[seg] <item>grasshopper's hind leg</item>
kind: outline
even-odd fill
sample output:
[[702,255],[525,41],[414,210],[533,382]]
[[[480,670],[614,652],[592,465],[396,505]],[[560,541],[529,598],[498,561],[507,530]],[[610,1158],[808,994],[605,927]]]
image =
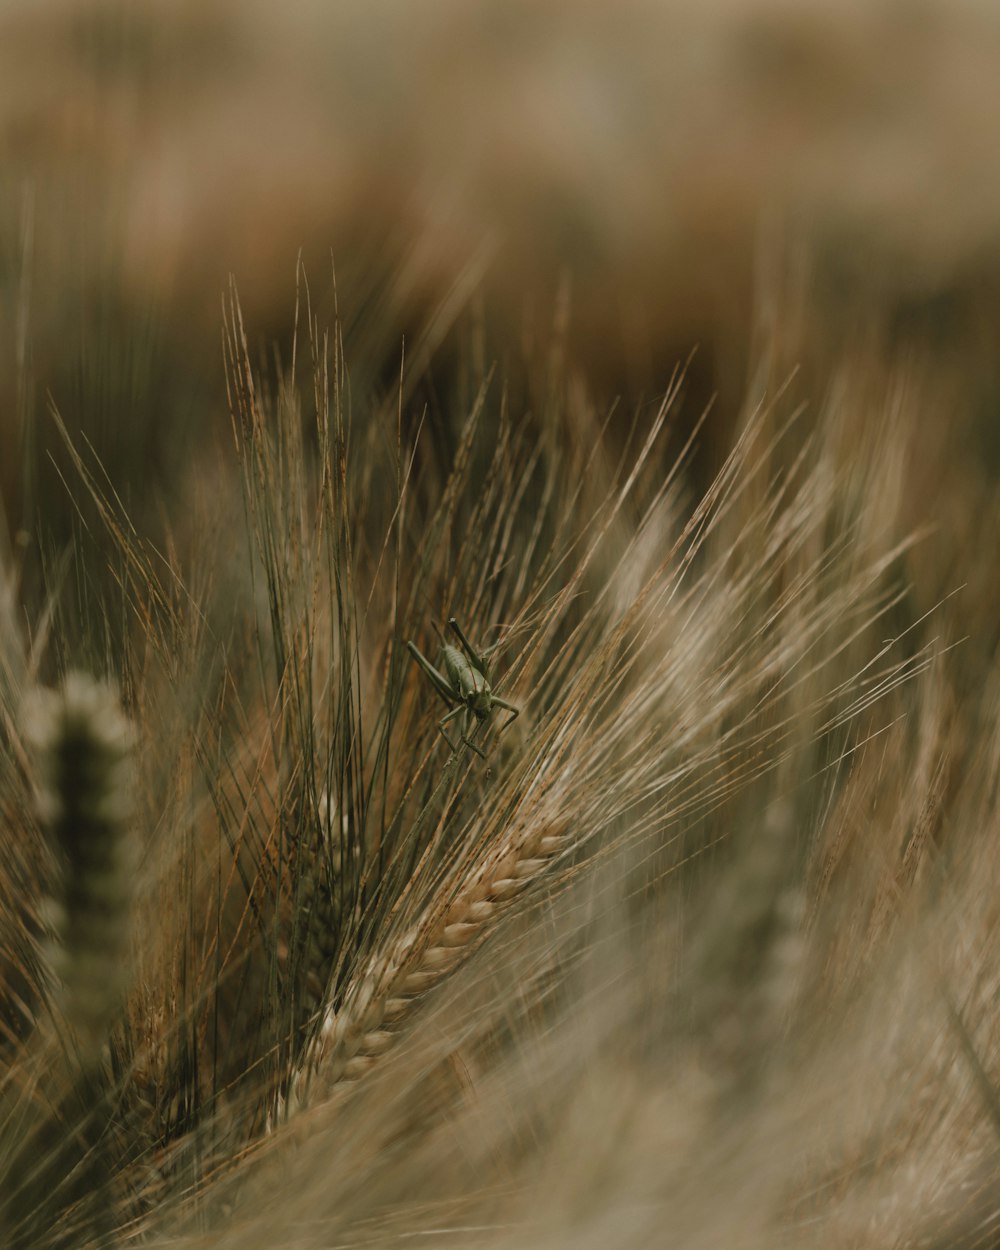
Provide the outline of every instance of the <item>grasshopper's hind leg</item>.
[[451,617],[447,623],[456,635],[470,662],[484,677],[488,675],[488,657],[496,647],[492,647],[481,653],[474,648],[458,623],[455,617]]
[[449,709],[455,711],[456,696],[442,674],[423,655],[411,640],[406,643],[411,655]]

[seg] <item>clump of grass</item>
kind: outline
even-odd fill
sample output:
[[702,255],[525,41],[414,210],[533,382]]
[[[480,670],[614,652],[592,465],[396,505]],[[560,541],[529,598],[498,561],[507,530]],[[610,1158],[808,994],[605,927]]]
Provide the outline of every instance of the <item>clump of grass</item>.
[[[899,428],[871,429],[848,451],[843,411],[832,407],[808,424],[780,392],[748,414],[727,460],[700,500],[686,478],[693,445],[673,425],[685,384],[679,368],[661,401],[628,417],[597,413],[556,364],[521,389],[541,402],[518,409],[500,376],[484,370],[448,435],[401,402],[406,388],[356,401],[338,321],[323,329],[302,279],[290,358],[256,367],[234,287],[227,302],[224,345],[233,438],[210,466],[194,465],[190,512],[176,517],[160,550],[140,535],[87,449],[66,445],[118,590],[116,672],[136,731],[129,980],[120,980],[111,939],[93,947],[74,1012],[90,1042],[79,1154],[93,1162],[47,1198],[35,1244],[350,1245],[424,1236],[489,1246],[566,1241],[648,1246],[669,1227],[678,1244],[778,1244],[804,1234],[831,1245],[855,1235],[857,1178],[874,1152],[883,1176],[896,1175],[887,1137],[905,1115],[890,1097],[876,1113],[843,1093],[866,1048],[898,1043],[876,994],[894,970],[908,1021],[934,994],[900,944],[919,899],[945,925],[938,847],[946,821],[960,816],[945,780],[956,759],[939,642],[907,594],[908,550],[895,496],[908,448]],[[441,742],[436,705],[404,647],[453,614],[493,645],[499,690],[523,711],[502,737],[485,734],[486,762]],[[52,1122],[31,1094],[67,1067],[37,1026],[11,1042],[5,1082],[19,1092],[0,1128],[9,1156],[21,1124]],[[72,810],[115,816],[126,737],[119,718],[84,775],[108,780]],[[46,729],[97,724],[98,689],[71,680]],[[3,809],[31,840],[28,764],[4,771]],[[38,1002],[55,1001],[33,962],[26,921],[13,959]],[[3,683],[5,733],[18,760],[26,735],[14,679]],[[73,1169],[46,1139],[37,1175]],[[948,1063],[977,1046],[974,1026],[940,1053]],[[51,828],[79,827],[64,797]],[[44,872],[24,884],[40,917]],[[981,1125],[974,1099],[964,1096],[962,1125]],[[88,858],[81,880],[112,880]],[[87,844],[110,866],[112,841]]]

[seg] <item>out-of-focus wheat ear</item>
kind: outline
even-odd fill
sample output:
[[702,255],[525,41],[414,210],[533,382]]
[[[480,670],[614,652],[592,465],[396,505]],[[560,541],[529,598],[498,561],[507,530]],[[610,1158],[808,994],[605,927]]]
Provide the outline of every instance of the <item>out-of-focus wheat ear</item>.
[[109,1130],[112,1101],[105,1064],[106,1044],[122,991],[128,892],[124,847],[129,808],[129,762],[132,733],[115,694],[108,686],[81,674],[70,674],[59,691],[37,690],[25,700],[22,710],[23,735],[36,752],[37,805],[59,867],[59,897],[52,900],[52,930],[58,946],[52,961],[57,982],[52,1001],[59,1019],[58,1041],[48,1059],[62,1063],[62,1071],[50,1062],[45,1075],[46,1099],[29,1103],[25,1091],[12,1094],[8,1113],[19,1132],[10,1135],[0,1196],[0,1238],[4,1246],[21,1248],[108,1245],[114,1223],[113,1163]]
[[705,1054],[715,1070],[721,1105],[729,1114],[736,1105],[767,1093],[769,1072],[780,1059],[785,1021],[800,990],[805,966],[803,899],[795,877],[795,809],[788,798],[773,799],[737,854],[726,876],[715,885],[704,916],[694,965],[697,970],[692,992]]
[[129,765],[132,731],[113,689],[81,673],[70,673],[59,691],[37,690],[25,704],[26,736],[38,752],[38,806],[62,874],[62,897],[55,901],[53,925],[60,946],[53,959],[60,985],[57,996],[61,1012],[80,1045],[84,1062],[99,1055],[121,995],[128,896],[125,837],[129,811]]

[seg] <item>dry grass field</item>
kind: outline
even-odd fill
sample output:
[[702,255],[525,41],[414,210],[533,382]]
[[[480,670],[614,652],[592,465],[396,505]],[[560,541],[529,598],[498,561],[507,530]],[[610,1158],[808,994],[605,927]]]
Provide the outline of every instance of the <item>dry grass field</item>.
[[[0,22],[0,1244],[13,1250],[622,1247],[989,1250],[1000,1243],[1000,725],[1000,156],[1000,17],[986,0],[517,2],[5,0]],[[499,706],[438,723],[459,702],[414,662],[409,642],[443,672],[456,619]]]

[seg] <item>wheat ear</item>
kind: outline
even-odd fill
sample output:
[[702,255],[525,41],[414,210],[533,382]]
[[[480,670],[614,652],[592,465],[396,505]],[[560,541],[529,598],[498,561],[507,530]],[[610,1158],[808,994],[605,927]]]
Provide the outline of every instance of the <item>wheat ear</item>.
[[[37,751],[37,806],[58,865],[61,889],[51,905],[53,935],[59,944],[51,959],[58,983],[53,999],[72,1045],[59,1028],[50,1041],[67,1066],[62,1074],[47,1072],[46,1100],[28,1101],[31,1089],[11,1094],[17,1115],[24,1114],[21,1131],[10,1153],[0,1205],[0,1239],[8,1247],[108,1243],[113,1225],[113,1155],[109,1149],[114,1103],[106,1062],[108,1038],[120,1004],[129,896],[124,851],[129,809],[128,772],[132,733],[113,690],[82,674],[70,674],[59,691],[37,690],[25,701],[25,734]],[[57,1226],[59,1240],[47,1240]]]
[[113,690],[81,673],[69,673],[60,691],[36,690],[26,707],[27,734],[39,755],[38,809],[59,861],[63,885],[54,926],[62,946],[54,961],[64,987],[60,998],[67,1019],[91,1053],[102,1045],[118,1002],[128,900],[123,844],[129,811],[128,766],[133,734]]
[[338,1007],[328,1009],[304,1063],[291,1083],[289,1112],[299,1108],[309,1099],[325,1095],[339,1082],[361,1078],[392,1047],[413,1009],[469,956],[489,930],[530,884],[540,877],[556,857],[572,848],[573,837],[548,825],[546,832],[526,833],[510,838],[505,849],[495,852],[462,879],[446,906],[395,940],[387,951],[372,958]]

